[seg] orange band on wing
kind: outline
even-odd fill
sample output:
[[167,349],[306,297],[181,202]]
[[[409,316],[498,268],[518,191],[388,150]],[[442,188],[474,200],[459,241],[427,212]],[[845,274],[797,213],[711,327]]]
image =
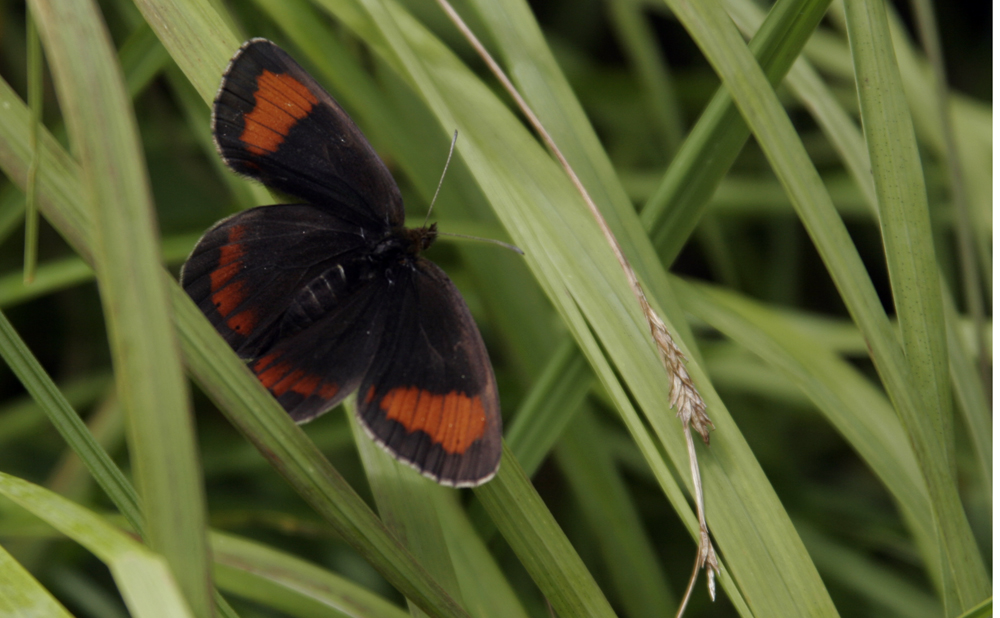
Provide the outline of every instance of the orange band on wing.
[[470,397],[455,390],[446,394],[438,394],[415,387],[399,387],[391,390],[382,397],[379,405],[389,418],[399,422],[408,432],[423,431],[448,454],[464,453],[472,443],[484,435],[486,423],[486,414],[479,396]]
[[232,313],[247,296],[243,281],[235,281],[218,290],[212,294],[212,301],[221,316],[225,317]]
[[[291,367],[285,363],[277,363],[269,365],[266,360],[271,357],[266,357],[256,363],[254,369],[257,374],[259,380],[265,388],[271,389],[283,379],[287,374],[291,372]],[[265,366],[266,369],[262,370]]]
[[234,315],[230,316],[244,301],[249,294],[242,280],[231,281],[241,270],[243,266],[242,261],[245,251],[243,246],[240,242],[245,232],[244,226],[233,226],[228,233],[228,243],[220,247],[218,267],[210,273],[211,299],[220,315],[227,319],[226,324],[230,329],[246,335],[253,329],[257,321],[256,314],[253,310],[247,309]]
[[277,74],[265,69],[257,79],[257,90],[254,95],[255,105],[252,111],[244,116],[244,130],[240,137],[252,154],[259,155],[276,152],[293,126],[300,120],[309,114],[318,99],[307,87],[289,74]]
[[230,264],[239,260],[244,254],[244,248],[239,244],[245,234],[245,228],[241,225],[236,225],[229,229],[227,236],[228,244],[224,245],[220,248],[220,258],[219,262],[220,266]]
[[303,370],[293,370],[292,366],[287,363],[275,363],[281,353],[273,353],[259,359],[254,365],[253,369],[262,385],[269,389],[275,396],[279,397],[290,391],[305,397],[315,395],[328,400],[334,397],[340,389],[337,385],[322,381],[318,375],[308,374]]
[[227,319],[226,323],[229,328],[244,335],[248,335],[255,327],[257,320],[256,314],[253,310],[247,309]]

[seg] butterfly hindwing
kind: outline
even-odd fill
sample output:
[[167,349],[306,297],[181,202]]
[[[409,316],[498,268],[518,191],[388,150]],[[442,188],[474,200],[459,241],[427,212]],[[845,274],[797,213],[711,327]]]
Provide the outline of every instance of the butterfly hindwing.
[[280,337],[249,364],[251,369],[296,422],[306,422],[334,407],[358,388],[376,353],[387,323],[387,283],[384,279],[367,277],[362,266],[360,278],[341,277],[340,270],[335,268],[313,281],[309,288],[300,291],[277,327]]
[[389,228],[403,223],[404,215],[401,196],[391,175],[354,122],[332,97],[282,49],[265,39],[252,39],[243,45],[231,61],[213,106],[213,134],[222,158],[234,171],[258,180],[269,187],[301,198],[322,208],[334,208],[341,219],[363,225]]
[[463,299],[449,278],[433,263],[418,257],[412,267],[402,268],[393,277],[393,305],[389,312],[389,321],[371,367],[361,384],[358,396],[358,415],[369,434],[397,458],[414,466],[427,476],[447,485],[468,486],[483,483],[495,474],[501,456],[500,413],[495,380],[483,341]]
[[181,276],[182,286],[229,344],[243,358],[252,358],[280,334],[275,327],[287,311],[297,291],[325,271],[364,252],[366,240],[358,228],[342,221],[329,212],[308,204],[266,206],[247,210],[220,221],[203,235],[185,264]]

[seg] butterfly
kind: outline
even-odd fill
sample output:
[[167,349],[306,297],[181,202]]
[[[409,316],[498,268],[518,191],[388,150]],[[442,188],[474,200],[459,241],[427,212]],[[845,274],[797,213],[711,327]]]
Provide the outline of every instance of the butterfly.
[[333,98],[281,48],[266,39],[247,40],[226,68],[213,108],[212,133],[221,158],[233,171],[303,201],[253,208],[219,221],[202,236],[181,271],[181,285],[218,331],[296,422],[308,422],[357,392],[357,416],[366,433],[393,456],[441,484],[462,487],[481,484],[495,476],[501,457],[501,417],[495,377],[484,343],[463,298],[444,271],[420,254],[436,240],[436,225],[406,229],[402,199],[394,179],[357,126]]

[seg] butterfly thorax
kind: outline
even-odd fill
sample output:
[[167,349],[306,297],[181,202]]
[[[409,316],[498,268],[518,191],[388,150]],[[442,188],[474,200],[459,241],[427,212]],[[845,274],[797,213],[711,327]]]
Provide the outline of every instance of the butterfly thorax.
[[383,278],[392,286],[401,276],[400,269],[413,268],[417,256],[434,242],[437,235],[436,224],[426,227],[408,229],[402,226],[395,227],[383,238],[350,257],[342,257],[325,263],[322,270],[314,275],[296,291],[279,322],[279,338],[288,338],[322,320],[340,306],[358,290],[376,278]]
[[392,261],[403,261],[414,258],[433,244],[438,235],[436,223],[429,226],[414,228],[396,227],[382,240],[377,244],[372,252],[372,256],[381,260]]

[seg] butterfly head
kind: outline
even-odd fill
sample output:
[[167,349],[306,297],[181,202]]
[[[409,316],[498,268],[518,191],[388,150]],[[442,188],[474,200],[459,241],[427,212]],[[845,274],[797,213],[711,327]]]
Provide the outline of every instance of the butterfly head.
[[412,255],[417,255],[431,246],[438,236],[437,223],[433,223],[429,226],[406,229],[405,233],[408,239],[408,252]]

